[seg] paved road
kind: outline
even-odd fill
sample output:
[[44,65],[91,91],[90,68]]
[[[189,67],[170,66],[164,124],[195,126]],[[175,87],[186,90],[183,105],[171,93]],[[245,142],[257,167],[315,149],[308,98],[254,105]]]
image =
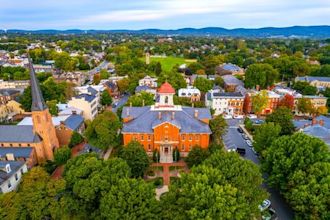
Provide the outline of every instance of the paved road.
[[99,71],[103,69],[107,69],[107,68],[109,64],[109,62],[107,61],[102,61],[99,65],[91,70],[88,71],[88,74],[90,78],[91,83],[93,79],[93,77],[96,73],[101,72]]
[[118,102],[118,103],[116,107],[111,109],[113,110],[112,111],[116,113],[119,107],[120,107],[126,104],[127,101],[130,95],[128,94],[123,95],[117,102]]
[[[260,165],[260,163],[259,159],[254,153],[251,148],[247,145],[241,134],[237,131],[238,125],[240,122],[240,120],[234,119],[229,119],[231,120],[227,120],[228,125],[228,129],[227,133],[223,137],[225,145],[228,149],[232,148],[235,146],[240,148],[244,148],[246,149],[246,153],[245,158],[250,160],[259,165]],[[262,184],[267,190],[270,194],[270,199],[272,203],[272,206],[275,210],[278,216],[278,220],[288,220],[293,219],[293,213],[291,209],[284,200],[282,196],[281,196],[279,192],[269,187],[268,187],[266,183]],[[262,176],[265,178],[265,175]]]

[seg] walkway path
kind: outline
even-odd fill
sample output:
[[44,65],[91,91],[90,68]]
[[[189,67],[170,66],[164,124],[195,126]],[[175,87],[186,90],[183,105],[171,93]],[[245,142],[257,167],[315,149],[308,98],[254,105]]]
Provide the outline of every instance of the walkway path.
[[170,171],[170,167],[183,167],[186,172],[188,171],[188,169],[185,162],[183,161],[178,161],[180,162],[168,163],[152,163],[152,165],[150,166],[157,167],[163,167],[163,172],[159,175],[163,177],[163,185],[168,186],[170,185],[170,177],[178,177],[178,172],[175,172],[171,173]]

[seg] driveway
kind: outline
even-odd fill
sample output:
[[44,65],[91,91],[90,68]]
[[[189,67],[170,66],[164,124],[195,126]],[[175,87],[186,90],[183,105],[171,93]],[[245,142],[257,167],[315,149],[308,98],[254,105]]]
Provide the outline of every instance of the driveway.
[[[255,164],[260,165],[260,163],[259,159],[254,153],[252,150],[246,143],[242,136],[237,130],[240,120],[236,119],[229,119],[228,121],[227,119],[228,128],[227,132],[223,137],[224,143],[226,148],[229,149],[235,147],[233,146],[246,149],[245,159],[252,160]],[[275,210],[278,216],[278,220],[288,220],[293,219],[293,212],[278,191],[268,187],[266,183],[263,183],[263,187],[270,193],[270,199],[272,203],[272,206]],[[263,175],[264,179],[267,175]]]

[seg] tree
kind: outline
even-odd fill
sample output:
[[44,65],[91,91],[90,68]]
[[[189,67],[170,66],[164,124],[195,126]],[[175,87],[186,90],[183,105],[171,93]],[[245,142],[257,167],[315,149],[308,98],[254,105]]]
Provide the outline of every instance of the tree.
[[197,77],[194,82],[194,86],[200,90],[201,92],[205,93],[209,91],[213,87],[213,83],[212,81],[202,77]]
[[108,106],[112,104],[112,98],[107,90],[104,90],[101,95],[101,104],[105,106]]
[[48,107],[49,111],[52,116],[56,116],[58,115],[58,111],[57,102],[56,100],[50,100],[52,101],[47,101],[46,103]]
[[53,180],[49,175],[43,168],[39,167],[33,167],[28,173],[23,176],[22,181],[17,191],[12,192],[5,194],[0,197],[0,215],[1,219],[60,219],[64,216],[61,210],[61,204],[57,202],[57,197],[65,188],[65,180]]
[[100,79],[100,74],[94,74],[93,78],[93,82],[96,86],[97,85],[100,83],[101,77]]
[[322,140],[300,133],[296,133],[291,136],[284,136],[279,138],[272,143],[271,147],[266,150],[265,158],[262,164],[263,170],[269,174],[268,181],[271,186],[278,188],[291,205],[296,212],[297,216],[299,216],[303,219],[323,219],[323,217],[329,217],[329,205],[328,201],[329,195],[329,190],[327,190],[327,186],[329,183],[329,163],[328,159],[330,155],[328,148]]
[[163,84],[166,81],[172,85],[175,90],[179,90],[181,88],[186,88],[186,82],[183,76],[179,73],[175,71],[170,72],[164,73],[163,73],[159,76],[157,81],[159,85]]
[[117,85],[120,92],[123,93],[127,91],[128,91],[129,86],[130,82],[131,81],[127,78],[123,78],[123,79],[117,81]]
[[209,155],[209,153],[207,149],[204,149],[199,146],[194,146],[190,152],[189,151],[187,158],[186,156],[185,161],[190,169],[192,167],[195,166],[200,165]]
[[268,122],[270,123],[265,123],[257,127],[255,132],[254,139],[254,143],[253,145],[255,150],[263,157],[264,155],[265,150],[271,146],[272,142],[278,138],[280,134],[281,130],[281,129],[280,125],[276,124],[272,123],[274,122]]
[[224,82],[223,78],[218,76],[218,77],[215,78],[214,83],[216,85],[222,87],[224,87]]
[[289,94],[285,94],[280,101],[278,105],[279,106],[285,107],[291,110],[295,109],[294,108],[294,98],[293,96]]
[[223,117],[222,115],[217,115],[219,116],[215,116],[211,121],[210,119],[210,128],[212,132],[212,137],[215,143],[217,144],[221,144],[222,136],[226,131],[227,127],[227,123]]
[[[168,193],[161,197],[162,219],[252,219],[260,216],[258,205],[265,199],[267,195],[264,190],[260,187],[262,180],[261,174],[256,165],[249,161],[240,159],[238,155],[234,154],[228,154],[222,151],[218,151],[212,155],[201,165],[192,168],[191,172],[187,174],[183,174],[181,179],[177,182],[171,185]],[[234,175],[232,174],[240,171],[240,175]]]
[[132,179],[124,178],[119,180],[118,184],[111,186],[109,190],[101,200],[100,203],[100,210],[101,216],[105,219],[157,219],[159,211],[159,207],[155,195],[155,191],[152,185],[147,183],[140,179]]
[[252,99],[252,107],[254,112],[258,115],[260,115],[263,110],[267,107],[268,101],[268,94],[266,90],[263,90],[258,93],[252,96],[251,101]]
[[139,93],[129,97],[128,101],[127,101],[126,105],[139,106],[149,106],[154,104],[155,103],[154,99],[154,95],[150,93],[142,91],[142,92]]
[[67,213],[71,216],[75,216],[79,219],[87,219],[91,218],[94,219],[100,216],[100,201],[104,195],[110,191],[111,187],[118,184],[120,179],[130,177],[130,168],[124,160],[117,158],[112,158],[108,160],[102,160],[98,158],[96,154],[90,153],[88,154],[83,154],[77,157],[70,159],[66,164],[63,176],[66,181],[66,189],[67,193],[60,198],[60,202],[65,205],[66,209],[63,210],[64,213]]
[[310,114],[314,113],[314,108],[312,103],[310,99],[306,98],[301,98],[298,100],[297,107],[298,111],[304,114]]
[[54,156],[54,160],[55,162],[58,166],[61,165],[65,164],[70,158],[71,156],[71,149],[69,147],[65,146],[60,148],[59,148],[55,150]]
[[294,83],[293,88],[298,91],[304,95],[316,95],[317,91],[317,88],[313,86],[311,86],[308,82],[300,81],[299,81]]
[[68,146],[71,148],[77,145],[78,144],[82,143],[84,140],[84,139],[81,134],[76,131],[73,131],[70,141]]
[[76,65],[76,61],[70,57],[70,55],[66,52],[60,52],[62,53],[57,53],[54,60],[55,60],[55,67],[64,71],[72,71],[74,70]]
[[281,128],[281,135],[289,135],[293,133],[295,128],[294,129],[294,125],[292,121],[293,119],[293,115],[290,109],[289,109],[285,107],[279,107],[271,114],[266,117],[266,122],[272,122],[275,124],[279,125]]
[[118,132],[122,125],[118,118],[116,114],[109,111],[106,111],[101,114],[98,115],[91,123],[87,128],[85,131],[85,136],[89,143],[101,149],[108,149],[109,147],[113,147],[117,146],[120,142],[119,132]]
[[245,75],[245,86],[249,88],[254,88],[252,87],[260,86],[260,88],[265,89],[269,86],[273,85],[274,83],[277,79],[279,74],[278,73],[270,64],[251,64],[248,68]]
[[143,177],[143,176],[145,172],[148,168],[150,164],[149,158],[143,147],[140,143],[136,141],[132,141],[122,149],[119,154],[119,157],[126,161],[126,162],[131,169],[132,176],[136,178],[139,177]]
[[328,108],[325,106],[321,106],[316,109],[316,114],[319,115],[324,115],[328,114]]
[[204,70],[205,73],[205,68],[201,63],[197,62],[192,62],[194,63],[189,64],[188,68],[192,71],[190,72],[197,74],[197,71],[202,70]]
[[244,119],[244,124],[245,128],[249,131],[253,131],[254,129],[253,123],[251,119],[247,117]]
[[101,81],[103,79],[108,79],[110,75],[108,71],[104,69],[100,70],[100,71],[99,75],[100,73],[100,77]]

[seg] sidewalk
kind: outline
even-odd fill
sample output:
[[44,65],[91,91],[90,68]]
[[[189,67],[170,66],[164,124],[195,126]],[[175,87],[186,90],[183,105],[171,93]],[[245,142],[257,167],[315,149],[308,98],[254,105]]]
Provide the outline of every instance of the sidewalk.
[[163,177],[163,185],[165,186],[169,186],[170,184],[170,177],[178,177],[179,173],[177,172],[172,172],[170,171],[170,167],[183,167],[185,172],[188,172],[188,169],[186,163],[183,161],[178,161],[180,162],[168,163],[152,163],[152,165],[150,166],[157,167],[163,167],[163,172],[159,173],[159,176]]

